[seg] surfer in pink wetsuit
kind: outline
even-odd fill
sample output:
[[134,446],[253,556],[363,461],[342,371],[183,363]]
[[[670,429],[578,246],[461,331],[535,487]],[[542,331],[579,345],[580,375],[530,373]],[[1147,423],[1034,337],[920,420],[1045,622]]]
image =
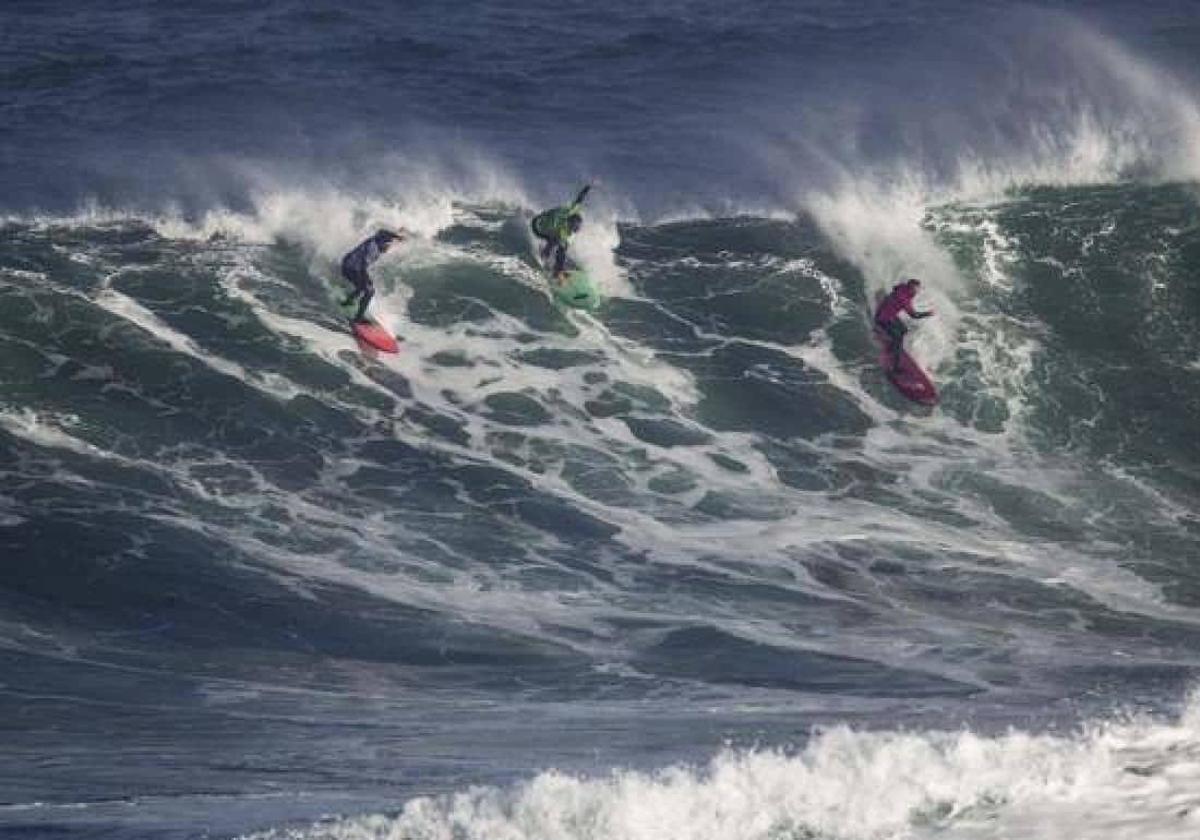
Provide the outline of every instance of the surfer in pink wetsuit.
[[913,308],[913,302],[919,291],[921,283],[918,279],[910,279],[893,287],[892,291],[880,302],[875,314],[875,322],[877,327],[891,338],[890,350],[892,357],[892,371],[896,372],[899,367],[904,337],[908,330],[900,317],[903,312],[916,319],[929,317],[935,313],[931,310],[919,312]]

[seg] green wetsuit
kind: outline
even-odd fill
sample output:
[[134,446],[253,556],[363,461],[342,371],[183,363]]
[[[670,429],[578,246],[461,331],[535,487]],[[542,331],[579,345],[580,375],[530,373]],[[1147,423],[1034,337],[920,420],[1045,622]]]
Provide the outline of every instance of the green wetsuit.
[[552,251],[555,255],[554,270],[556,275],[565,269],[566,251],[573,233],[571,226],[572,218],[582,218],[581,207],[591,187],[589,183],[583,187],[570,205],[557,207],[544,211],[533,218],[531,226],[534,234],[544,242],[541,253],[543,261],[548,259]]

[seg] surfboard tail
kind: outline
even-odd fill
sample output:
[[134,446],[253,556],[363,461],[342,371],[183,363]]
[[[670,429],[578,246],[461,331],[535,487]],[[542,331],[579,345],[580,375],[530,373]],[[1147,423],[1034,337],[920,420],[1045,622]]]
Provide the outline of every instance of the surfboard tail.
[[880,345],[880,364],[889,380],[899,393],[911,401],[924,405],[936,405],[940,398],[937,388],[927,374],[905,350],[900,351],[898,363],[894,363],[894,358],[891,349],[891,340],[877,329],[874,334]]

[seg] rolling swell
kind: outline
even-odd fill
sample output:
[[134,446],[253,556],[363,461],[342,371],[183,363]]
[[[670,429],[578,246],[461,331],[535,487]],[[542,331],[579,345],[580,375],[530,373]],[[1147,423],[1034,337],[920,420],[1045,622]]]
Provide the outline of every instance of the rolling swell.
[[[517,585],[550,599],[579,587],[600,605],[621,588],[621,568],[667,525],[685,539],[743,539],[748,523],[781,523],[780,539],[762,542],[763,553],[804,573],[790,585],[813,595],[802,581],[824,562],[789,544],[786,524],[814,514],[832,523],[820,529],[836,546],[847,516],[907,527],[926,518],[976,552],[974,533],[987,526],[1075,550],[1105,531],[1057,482],[1077,482],[1109,503],[1115,541],[1140,490],[1087,474],[1103,431],[1144,423],[1140,408],[1096,402],[1080,465],[1056,464],[1042,489],[1014,483],[1012,473],[1040,451],[1061,454],[1066,439],[1048,411],[1072,395],[1049,378],[1092,383],[1090,393],[1106,396],[1102,371],[1072,369],[1127,346],[1108,347],[1090,357],[1074,345],[1088,319],[1070,309],[1085,293],[1043,302],[1045,250],[1008,233],[1015,287],[997,297],[998,319],[1043,323],[1028,382],[1007,398],[1004,423],[920,431],[870,364],[872,349],[861,314],[862,279],[807,226],[744,219],[625,229],[619,258],[627,258],[634,295],[613,300],[603,316],[612,333],[564,318],[504,262],[511,254],[463,240],[405,272],[411,353],[395,368],[366,361],[346,346],[324,304],[323,283],[301,248],[167,239],[135,222],[98,227],[10,226],[18,281],[9,285],[6,330],[15,399],[5,417],[17,464],[42,476],[53,510],[104,518],[105,555],[119,556],[164,540],[144,527],[182,532],[295,574],[368,585],[368,590],[446,607],[438,590],[463,575],[487,588]],[[18,495],[9,505],[15,547],[44,559],[55,541],[55,529],[29,516]],[[1122,330],[1117,338],[1185,386],[1195,384],[1178,358],[1157,361],[1143,339]],[[1139,447],[1111,464],[1137,472],[1156,437],[1142,435]],[[1005,212],[1027,225],[1031,209],[1016,201],[989,210],[1005,230]],[[1188,474],[1190,437],[1152,455],[1171,458]],[[1119,297],[1095,319],[1131,317],[1131,301]],[[601,637],[607,618],[587,616],[575,630]],[[1178,355],[1186,319],[1158,341]],[[977,398],[949,387],[949,413]],[[1186,544],[1189,534],[1166,514],[1159,525]],[[611,563],[582,561],[578,550],[612,552]],[[86,256],[64,265],[52,243]],[[913,489],[904,472],[919,462],[923,485]],[[53,480],[64,464],[85,486]],[[1005,454],[989,441],[1028,440]],[[957,360],[941,368],[953,384]],[[221,554],[199,546],[181,555]],[[19,282],[34,273],[52,282]]]
[[[1132,199],[1126,187],[1039,189],[990,205],[936,207],[925,229],[978,285],[977,297],[956,297],[963,348],[936,366],[947,397],[942,416],[906,407],[878,374],[866,318],[868,279],[811,223],[742,218],[620,227],[616,264],[627,280],[594,321],[563,315],[534,284],[504,208],[463,206],[446,233],[384,267],[380,310],[408,340],[396,362],[363,358],[329,312],[326,261],[305,241],[180,236],[154,220],[15,222],[6,227],[2,324],[7,382],[4,410],[4,549],[17,563],[3,586],[9,663],[56,694],[61,680],[77,681],[70,703],[117,703],[107,672],[159,674],[199,695],[135,701],[175,706],[215,732],[205,684],[269,686],[251,691],[361,693],[359,668],[374,668],[372,696],[402,689],[450,706],[487,699],[612,704],[624,716],[648,698],[688,706],[697,696],[748,697],[772,707],[775,693],[948,707],[982,695],[1013,704],[1144,690],[1159,704],[1192,675],[1195,524],[1188,508],[1196,462],[1189,439],[1117,395],[1148,377],[1177,384],[1176,400],[1194,400],[1186,190],[1172,185],[1128,189],[1166,224],[1126,231],[1118,216]],[[1092,262],[1097,249],[1160,272],[1136,295]],[[1029,372],[1017,379],[971,344],[974,333],[1013,349]],[[179,770],[153,784],[170,797],[190,786]],[[208,783],[222,797],[239,791],[241,773]],[[1003,263],[1003,285],[979,267]],[[215,735],[225,763],[239,750]],[[1115,644],[1131,661],[1112,665]]]

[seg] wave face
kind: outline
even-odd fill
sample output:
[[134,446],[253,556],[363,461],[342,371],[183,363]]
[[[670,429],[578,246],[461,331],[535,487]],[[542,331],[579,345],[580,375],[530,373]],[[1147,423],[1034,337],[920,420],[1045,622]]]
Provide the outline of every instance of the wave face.
[[[29,833],[310,837],[637,837],[671,831],[708,838],[1189,837],[1195,833],[1196,700],[1188,698],[1200,661],[1200,228],[1196,223],[1200,111],[1177,57],[1200,33],[1172,4],[1111,4],[1085,19],[1027,9],[1000,17],[946,3],[727,7],[698,2],[630,12],[620,24],[579,9],[319,7],[59,14],[18,4],[0,14],[16,45],[0,66],[14,116],[0,146],[0,585],[0,702],[8,743],[0,776],[0,827]],[[526,219],[593,168],[606,174],[574,249],[608,299],[593,318],[556,308],[535,268]],[[880,374],[868,314],[878,293],[910,274],[926,278],[922,301],[938,313],[915,327],[909,345],[943,392],[935,411],[907,404]],[[378,264],[376,314],[405,340],[398,357],[365,357],[332,305],[339,255],[381,223],[421,234]]]

